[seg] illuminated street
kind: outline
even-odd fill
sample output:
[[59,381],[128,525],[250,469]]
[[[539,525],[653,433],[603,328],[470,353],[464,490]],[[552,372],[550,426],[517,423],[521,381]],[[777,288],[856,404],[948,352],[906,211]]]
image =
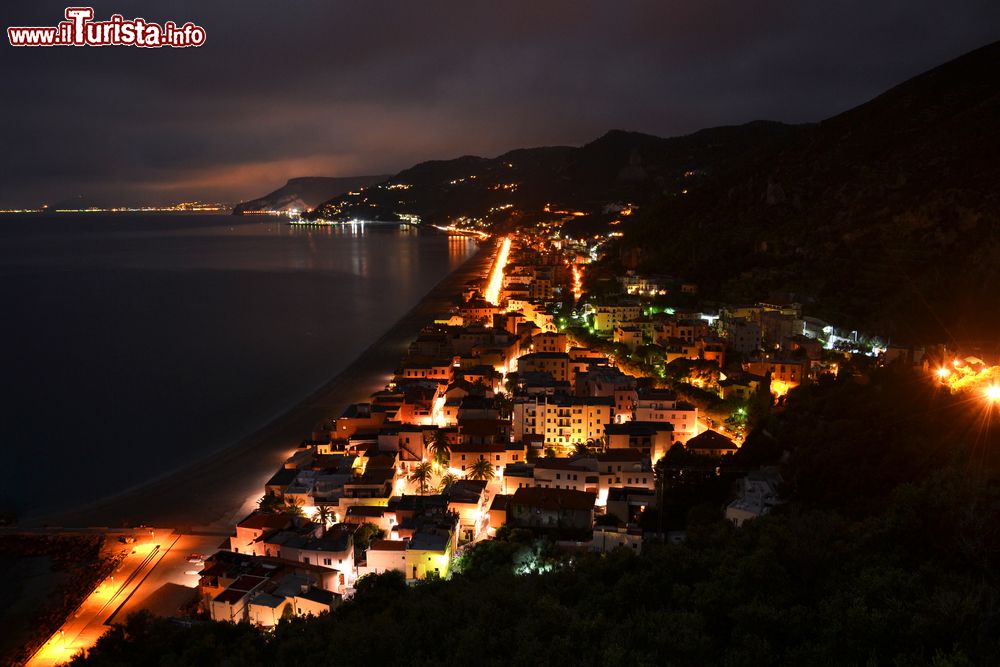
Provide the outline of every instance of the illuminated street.
[[512,242],[509,236],[504,238],[500,245],[487,285],[484,295],[485,300],[493,304],[500,304],[500,293],[503,286],[503,282],[504,268],[506,265]]
[[178,540],[178,536],[169,530],[155,529],[151,537],[145,528],[138,536],[138,540],[132,547],[132,552],[126,557],[117,570],[96,588],[84,601],[77,610],[30,660],[27,664],[31,667],[46,667],[61,664],[77,652],[90,648],[107,629],[107,623],[140,587],[162,559],[170,552]]

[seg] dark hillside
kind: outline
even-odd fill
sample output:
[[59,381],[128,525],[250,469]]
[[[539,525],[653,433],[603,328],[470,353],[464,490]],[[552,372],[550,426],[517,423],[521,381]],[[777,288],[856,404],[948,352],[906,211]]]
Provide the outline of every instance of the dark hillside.
[[688,196],[668,198],[644,213],[625,243],[647,249],[642,264],[689,276],[725,298],[759,298],[772,290],[791,291],[814,312],[882,334],[912,339],[991,338],[1000,323],[1000,310],[995,308],[1000,272],[1000,52],[1000,43],[987,46],[906,82],[867,103],[800,132],[789,147],[759,154],[752,162],[719,172],[690,190]]

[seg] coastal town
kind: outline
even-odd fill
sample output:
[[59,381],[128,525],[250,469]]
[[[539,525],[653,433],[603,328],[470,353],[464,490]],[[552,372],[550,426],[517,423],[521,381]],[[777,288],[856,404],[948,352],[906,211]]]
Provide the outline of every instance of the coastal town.
[[[240,3],[162,3],[143,19],[121,9],[8,2],[4,179],[0,180],[0,262],[5,386],[0,477],[0,667],[546,666],[890,667],[1000,665],[1000,245],[1000,2],[980,2],[684,4],[634,0],[614,3]],[[163,42],[110,34],[127,27],[201,34],[202,40]]]
[[[561,224],[512,225],[492,236],[473,220],[437,229],[458,239],[475,238],[481,247],[447,300],[450,306],[426,319],[382,388],[316,423],[250,499],[254,509],[236,520],[220,544],[218,531],[141,527],[104,533],[120,548],[96,589],[29,661],[30,665],[54,665],[92,646],[107,629],[136,611],[273,628],[283,619],[331,611],[375,578],[393,575],[410,585],[450,577],[463,570],[483,542],[519,543],[516,573],[547,573],[581,553],[642,552],[645,545],[685,542],[688,513],[707,506],[738,528],[782,503],[782,475],[775,465],[761,465],[740,452],[747,435],[770,414],[783,410],[789,390],[846,374],[862,378],[869,370],[890,364],[907,365],[950,392],[983,386],[986,403],[1000,402],[994,375],[999,363],[980,349],[899,347],[807,315],[800,304],[778,298],[751,304],[721,304],[700,299],[698,285],[670,275],[626,272],[602,276],[599,262],[617,231],[582,239],[564,235]],[[634,210],[635,204],[615,204],[619,212]]]
[[[719,313],[659,311],[649,298],[672,290],[660,277],[622,276],[621,296],[596,305],[580,303],[585,268],[599,248],[559,238],[558,229],[519,230],[487,244],[494,252],[488,275],[465,284],[451,311],[439,313],[412,342],[389,383],[366,402],[353,404],[317,427],[264,485],[258,509],[238,522],[218,553],[206,556],[197,587],[203,609],[211,619],[271,626],[288,614],[317,614],[353,593],[356,582],[367,575],[398,571],[410,582],[448,577],[463,553],[481,541],[521,528],[567,552],[642,548],[645,539],[683,539],[683,534],[643,520],[658,504],[657,482],[673,449],[714,465],[740,448],[748,403],[760,392],[782,392],[830,368],[819,363],[819,342],[802,335],[804,325],[797,307],[762,305]],[[752,474],[726,512],[737,523],[768,512],[777,497],[774,472]],[[692,391],[715,395],[737,418],[728,421],[664,385],[665,369],[688,368]],[[638,368],[629,356],[641,349],[646,357],[658,349],[656,362]],[[727,353],[746,359],[741,370],[727,375]],[[776,356],[753,357],[769,341],[779,342]]]
[[[493,255],[488,274],[466,283],[449,311],[439,313],[412,342],[385,387],[320,424],[263,486],[257,509],[238,522],[217,553],[206,555],[197,585],[201,610],[212,619],[273,627],[283,616],[321,614],[353,594],[365,577],[395,572],[409,583],[449,577],[471,549],[484,540],[505,540],[515,531],[564,555],[625,549],[638,553],[648,541],[684,541],[683,526],[672,525],[664,504],[673,491],[724,482],[725,517],[736,526],[770,512],[779,501],[781,477],[776,468],[750,468],[738,456],[749,423],[763,413],[780,408],[789,389],[863,366],[898,362],[923,367],[943,381],[966,362],[943,371],[929,360],[948,352],[884,347],[804,314],[799,304],[780,302],[684,310],[660,305],[675,291],[697,304],[697,286],[664,275],[619,275],[600,298],[588,298],[583,286],[589,263],[599,255],[604,239],[576,240],[560,237],[559,226],[516,230],[485,243]],[[519,567],[521,572],[545,571],[545,559],[528,557]]]

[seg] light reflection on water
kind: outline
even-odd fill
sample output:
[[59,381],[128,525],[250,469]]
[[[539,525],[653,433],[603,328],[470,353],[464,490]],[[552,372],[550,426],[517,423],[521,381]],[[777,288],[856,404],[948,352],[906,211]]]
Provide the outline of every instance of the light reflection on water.
[[8,359],[4,365],[7,415],[0,423],[0,438],[8,455],[0,469],[0,491],[21,508],[51,509],[99,497],[179,465],[196,454],[228,444],[293,405],[338,372],[477,248],[473,241],[388,227],[294,227],[277,220],[208,216],[89,216],[0,218],[0,298],[5,314],[0,341]]

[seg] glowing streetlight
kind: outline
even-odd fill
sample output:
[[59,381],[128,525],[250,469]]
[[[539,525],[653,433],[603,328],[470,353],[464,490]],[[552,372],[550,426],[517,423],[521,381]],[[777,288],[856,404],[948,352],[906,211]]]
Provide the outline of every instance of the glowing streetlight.
[[951,370],[943,366],[936,371],[937,375],[942,381],[951,375]]
[[1000,385],[995,384],[991,384],[986,388],[985,392],[985,396],[987,400],[991,403],[995,403],[1000,401]]

